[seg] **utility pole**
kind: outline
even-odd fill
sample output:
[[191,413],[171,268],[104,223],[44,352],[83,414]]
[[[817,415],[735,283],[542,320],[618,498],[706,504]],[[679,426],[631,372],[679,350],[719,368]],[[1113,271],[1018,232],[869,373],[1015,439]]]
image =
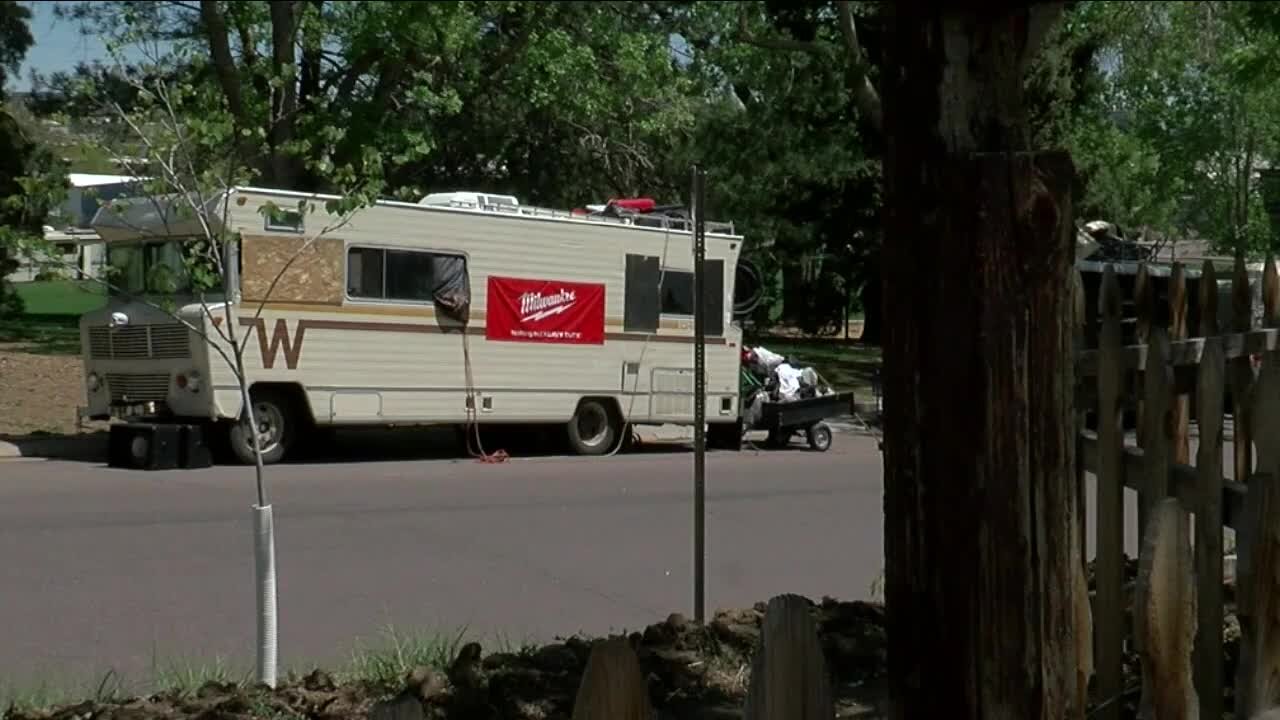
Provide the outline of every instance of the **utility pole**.
[[693,288],[694,302],[694,446],[694,536],[693,540],[694,606],[694,620],[701,624],[705,619],[705,466],[706,440],[705,415],[706,383],[705,360],[705,302],[704,298],[705,248],[705,171],[696,164],[693,169],[692,186],[694,274]]

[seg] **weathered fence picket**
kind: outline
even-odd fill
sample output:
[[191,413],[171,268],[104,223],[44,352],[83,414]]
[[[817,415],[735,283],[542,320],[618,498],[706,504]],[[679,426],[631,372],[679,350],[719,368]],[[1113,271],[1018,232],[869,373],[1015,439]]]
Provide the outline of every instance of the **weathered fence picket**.
[[[1153,282],[1148,267],[1144,264],[1139,269],[1135,277],[1133,304],[1135,315],[1135,328],[1133,341],[1135,345],[1148,347],[1155,306]],[[1137,446],[1144,449],[1146,440],[1144,430],[1147,426],[1146,420],[1149,410],[1146,406],[1146,394],[1140,390],[1145,386],[1145,371],[1139,370],[1134,373],[1139,395],[1136,402],[1137,433]],[[1139,538],[1145,534],[1147,506],[1140,498],[1137,509],[1138,527]]]
[[[1088,514],[1087,475],[1083,461],[1084,449],[1083,433],[1086,427],[1087,408],[1077,404],[1075,416],[1075,455],[1077,459],[1076,467],[1078,526],[1078,540],[1080,544],[1081,568],[1083,574],[1088,560],[1087,543]],[[1083,280],[1079,273],[1073,273],[1072,291],[1073,295],[1072,312],[1073,348],[1077,357],[1086,349],[1086,327],[1088,314]]]
[[1255,387],[1253,417],[1256,429],[1258,474],[1250,477],[1248,499],[1248,524],[1238,535],[1237,612],[1241,632],[1236,691],[1238,707],[1243,709],[1242,717],[1248,717],[1280,705],[1280,480],[1280,367],[1280,360],[1275,353],[1268,353]]
[[1195,595],[1187,514],[1176,498],[1165,498],[1151,507],[1148,514],[1149,522],[1140,553],[1140,566],[1134,606],[1135,625],[1141,627],[1140,641],[1143,676],[1141,706],[1141,717],[1162,720],[1193,720],[1199,713],[1191,665],[1196,620]]
[[612,638],[596,645],[588,659],[575,702],[572,720],[650,720],[652,714],[647,685],[636,655],[625,638]]
[[[1209,337],[1200,361],[1197,394],[1198,449],[1196,467],[1199,478],[1199,493],[1195,521],[1195,572],[1197,580],[1198,613],[1195,664],[1201,718],[1221,718],[1223,714],[1223,642],[1221,629],[1224,623],[1223,574],[1223,531],[1224,517],[1222,503],[1223,481],[1223,422],[1225,359],[1220,338]],[[1213,282],[1212,266],[1207,264],[1207,277]],[[1217,321],[1211,321],[1202,329],[1213,329]],[[1207,312],[1202,304],[1202,318]]]
[[[1099,296],[1100,329],[1097,370],[1098,404],[1097,443],[1099,448],[1096,486],[1097,534],[1095,573],[1096,583],[1096,598],[1094,610],[1095,652],[1098,695],[1105,702],[1118,697],[1123,689],[1122,665],[1123,633],[1123,529],[1124,521],[1122,459],[1123,437],[1121,425],[1122,341],[1120,321],[1121,299],[1119,285],[1113,269],[1109,267],[1105,272]],[[1121,707],[1116,703],[1109,702],[1101,709],[1100,720],[1119,720]]]
[[[1240,355],[1231,360],[1232,424],[1234,459],[1234,479],[1243,483],[1252,472],[1252,438],[1248,413],[1253,377],[1251,362],[1247,355]],[[1246,267],[1243,256],[1236,257],[1232,280],[1233,330],[1237,333],[1248,333],[1252,328],[1251,295]]]
[[[1181,341],[1188,339],[1188,320],[1189,306],[1187,294],[1187,280],[1184,264],[1175,263],[1172,269],[1169,288],[1169,306],[1170,316],[1169,341]],[[1187,465],[1191,464],[1189,423],[1190,419],[1189,393],[1178,392],[1172,403],[1170,422],[1171,424],[1172,462]]]
[[795,595],[784,595],[773,598],[769,603],[762,623],[761,645],[754,658],[750,683],[744,707],[743,720],[830,720],[835,714],[832,690],[815,623],[806,600]]
[[[1156,506],[1169,496],[1169,467],[1173,451],[1170,422],[1170,397],[1173,385],[1166,359],[1169,354],[1167,336],[1162,328],[1153,328],[1149,337],[1144,374],[1143,401],[1144,413],[1140,433],[1143,455],[1143,475],[1138,494],[1139,517],[1146,520],[1139,525],[1140,538],[1147,538],[1150,530],[1150,516]],[[1135,647],[1141,652],[1145,650],[1144,643],[1148,635],[1145,625],[1147,614],[1138,610],[1139,603],[1135,602],[1132,620]]]

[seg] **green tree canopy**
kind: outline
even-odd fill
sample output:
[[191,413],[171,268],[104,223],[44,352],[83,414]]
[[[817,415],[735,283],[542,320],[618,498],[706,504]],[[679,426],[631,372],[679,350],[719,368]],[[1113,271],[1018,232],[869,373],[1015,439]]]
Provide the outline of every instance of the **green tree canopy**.
[[1258,171],[1275,163],[1280,149],[1280,90],[1274,82],[1280,50],[1275,23],[1264,22],[1277,14],[1273,3],[1227,2],[1088,2],[1080,16],[1081,32],[1091,34],[1100,44],[1099,59],[1105,70],[1100,94],[1074,119],[1068,142],[1087,183],[1083,211],[1125,225],[1180,237],[1203,236],[1223,250],[1259,250],[1273,244],[1272,232],[1262,208]]

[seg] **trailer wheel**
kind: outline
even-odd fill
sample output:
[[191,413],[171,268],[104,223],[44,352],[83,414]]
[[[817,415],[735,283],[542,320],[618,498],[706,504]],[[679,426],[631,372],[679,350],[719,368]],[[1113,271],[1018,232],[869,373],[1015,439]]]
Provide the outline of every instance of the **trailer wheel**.
[[[278,463],[292,447],[296,434],[297,416],[288,396],[271,389],[255,389],[250,393],[262,454],[263,465]],[[240,462],[251,465],[255,463],[253,440],[246,422],[242,419],[230,428],[231,448]]]
[[820,452],[825,452],[831,447],[832,441],[832,431],[829,425],[820,422],[808,428],[806,432],[808,443],[811,449]]
[[583,399],[568,425],[568,434],[570,443],[574,452],[580,455],[600,455],[608,453],[615,445],[621,424],[605,402],[597,399]]

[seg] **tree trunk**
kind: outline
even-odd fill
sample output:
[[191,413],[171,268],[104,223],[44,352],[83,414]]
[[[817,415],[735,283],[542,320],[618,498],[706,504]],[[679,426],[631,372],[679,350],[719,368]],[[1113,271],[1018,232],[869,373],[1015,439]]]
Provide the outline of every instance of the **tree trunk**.
[[283,78],[283,86],[274,94],[271,123],[268,134],[272,153],[271,163],[273,184],[284,189],[294,189],[297,182],[299,163],[288,147],[294,138],[294,128],[297,121],[297,88],[298,82],[294,42],[297,26],[297,15],[294,2],[277,1],[270,3],[270,13],[272,32],[272,46],[273,72]]
[[879,250],[875,256],[867,261],[872,267],[867,268],[868,277],[864,280],[860,293],[860,301],[863,312],[863,325],[860,337],[860,343],[876,346],[881,344],[883,337],[883,301],[882,274],[878,266],[880,262]]
[[239,72],[230,48],[227,23],[216,0],[200,0],[200,16],[209,44],[210,53],[215,74],[227,103],[228,110],[238,123],[243,123],[245,116]]
[[886,232],[882,253],[884,277],[885,537],[891,719],[1012,720],[1084,718],[1084,692],[1077,679],[1076,571],[1081,548],[1070,540],[1076,518],[1069,278],[1074,257],[1070,187],[1074,171],[1066,154],[1031,155],[1023,109],[1022,71],[1055,9],[1014,4],[943,6],[917,1],[898,1],[890,12],[885,68]]

